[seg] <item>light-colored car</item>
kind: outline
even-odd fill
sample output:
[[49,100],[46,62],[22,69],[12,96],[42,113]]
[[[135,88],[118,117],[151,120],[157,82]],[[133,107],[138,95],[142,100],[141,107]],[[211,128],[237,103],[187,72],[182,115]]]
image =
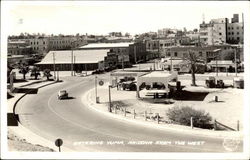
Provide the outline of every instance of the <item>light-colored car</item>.
[[58,92],[58,99],[67,99],[68,98],[68,94],[66,90],[62,90]]

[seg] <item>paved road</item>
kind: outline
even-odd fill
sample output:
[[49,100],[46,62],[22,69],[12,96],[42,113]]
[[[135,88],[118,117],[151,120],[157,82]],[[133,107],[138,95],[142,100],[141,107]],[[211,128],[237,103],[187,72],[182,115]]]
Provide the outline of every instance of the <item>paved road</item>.
[[[49,140],[53,141],[57,138],[62,138],[64,141],[64,145],[76,151],[92,151],[125,152],[148,152],[146,151],[155,152],[227,152],[222,145],[224,139],[202,137],[198,135],[187,135],[184,133],[154,129],[148,127],[117,120],[103,115],[83,105],[81,101],[81,95],[89,89],[95,86],[93,76],[88,77],[69,77],[65,78],[63,83],[57,84],[40,89],[36,95],[28,95],[19,102],[17,106],[16,111],[20,116],[21,123],[35,133]],[[144,145],[126,144],[133,141],[139,142],[140,141],[153,141],[154,144],[157,141],[171,141],[172,145]],[[57,100],[57,91],[66,88],[72,98],[67,100]],[[203,141],[204,145],[201,146],[197,145],[181,145],[181,141],[185,141],[186,144],[189,141]],[[97,143],[104,143],[101,145],[84,145],[84,143],[88,143],[90,141]],[[117,141],[124,144],[115,145],[107,144],[108,141],[112,142]],[[179,141],[178,145],[173,143]],[[108,78],[107,75],[102,78]]]

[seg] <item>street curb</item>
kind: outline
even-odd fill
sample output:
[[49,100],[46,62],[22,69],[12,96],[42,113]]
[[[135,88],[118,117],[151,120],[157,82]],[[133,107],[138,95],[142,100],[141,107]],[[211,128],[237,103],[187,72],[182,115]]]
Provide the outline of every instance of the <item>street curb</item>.
[[[47,147],[54,150],[54,152],[57,152],[57,147],[51,144],[55,144],[54,143],[36,134],[25,127],[20,123],[19,118],[18,120],[16,119],[18,123],[18,126],[16,127],[19,127],[26,132],[31,133],[28,135],[32,135],[33,139],[38,139],[42,142],[46,142],[46,146],[45,144],[42,145],[43,147]],[[16,115],[15,110],[18,103],[22,98],[28,94],[29,93],[24,93],[21,97],[20,96],[14,104],[13,107],[13,114]],[[37,87],[37,89],[39,89],[47,86],[50,85],[58,83],[59,82],[55,81],[51,83],[50,83]],[[36,145],[41,145],[39,144],[32,142],[34,140],[29,140],[26,138],[24,138],[26,141],[26,142]],[[62,147],[64,148],[64,150],[72,152],[73,150],[70,149],[66,147]],[[15,128],[13,127],[11,129],[15,134]],[[20,136],[20,138],[23,138],[23,137]],[[14,118],[16,118],[15,115]],[[17,132],[16,134],[18,134]],[[47,145],[48,144],[50,145]]]
[[[89,108],[105,115],[119,120],[124,121],[135,124],[142,125],[146,127],[148,127],[158,129],[165,131],[174,131],[180,133],[184,133],[190,135],[195,135],[203,137],[215,138],[219,139],[223,139],[231,137],[233,138],[237,137],[238,138],[243,138],[243,132],[229,131],[215,131],[198,128],[191,129],[181,128],[174,128],[170,126],[167,126],[167,124],[158,124],[147,122],[143,122],[140,120],[136,119],[126,118],[118,114],[110,113],[106,111],[103,111],[94,107],[95,102],[92,102],[89,97],[90,97],[90,92],[91,92],[95,89],[90,89],[83,94],[81,99],[83,104],[84,104]],[[174,124],[170,124],[176,126],[178,126]],[[184,127],[186,126],[181,126]]]
[[[25,96],[29,93],[24,93],[21,97],[20,96],[14,104],[13,107],[13,114],[16,115],[15,112],[16,106],[19,101]],[[54,82],[40,86],[41,87],[37,87],[37,89],[43,88],[43,87],[57,83],[57,81],[54,81]],[[19,122],[19,121],[18,120],[18,122]]]

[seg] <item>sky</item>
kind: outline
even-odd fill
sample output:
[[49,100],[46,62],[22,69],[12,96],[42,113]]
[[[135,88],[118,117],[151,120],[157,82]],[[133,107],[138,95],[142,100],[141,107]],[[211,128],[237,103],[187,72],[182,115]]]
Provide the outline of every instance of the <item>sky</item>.
[[143,2],[139,1],[134,2],[130,1],[110,2],[105,1],[83,2],[75,1],[61,2],[63,1],[51,2],[47,1],[41,2],[36,1],[34,2],[30,1],[20,2],[16,1],[8,2],[5,1],[2,5],[5,21],[2,21],[6,27],[7,35],[16,35],[22,32],[33,33],[58,34],[74,34],[78,33],[83,34],[93,34],[104,35],[110,32],[118,32],[134,34],[142,33],[152,31],[156,31],[162,28],[171,28],[182,29],[186,26],[187,30],[191,30],[198,28],[204,17],[206,22],[213,18],[232,18],[233,14],[237,13],[241,16],[247,6],[242,2],[207,2],[193,1],[184,2],[172,1],[168,2],[160,1],[156,2],[150,1]]

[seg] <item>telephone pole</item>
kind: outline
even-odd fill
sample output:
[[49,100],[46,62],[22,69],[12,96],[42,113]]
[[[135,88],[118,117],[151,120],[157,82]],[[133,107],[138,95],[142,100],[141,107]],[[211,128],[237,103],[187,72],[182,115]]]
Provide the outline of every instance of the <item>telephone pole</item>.
[[56,75],[55,66],[55,53],[53,51],[53,63],[54,75],[54,81],[56,79]]

